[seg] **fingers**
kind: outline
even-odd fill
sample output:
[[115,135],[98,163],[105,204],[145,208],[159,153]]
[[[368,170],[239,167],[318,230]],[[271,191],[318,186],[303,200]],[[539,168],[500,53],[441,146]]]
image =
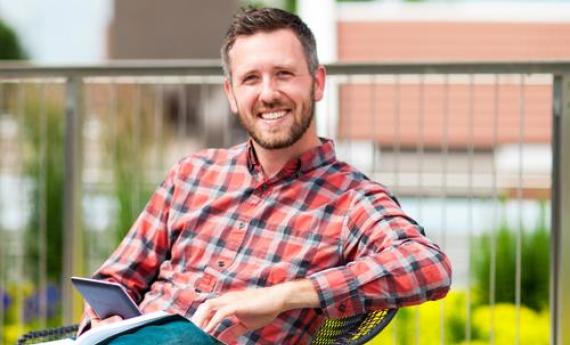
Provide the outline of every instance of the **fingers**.
[[86,303],[84,303],[84,312],[87,317],[91,320],[100,320],[99,318],[90,305]]
[[264,291],[273,292],[260,295],[261,291],[257,289],[229,292],[223,295],[206,301],[199,306],[190,320],[198,327],[209,333],[213,333],[216,328],[226,319],[230,320],[232,324],[231,328],[238,324],[241,324],[240,330],[236,329],[237,332],[243,332],[260,328],[272,322],[282,310],[280,298],[275,297],[280,290],[266,288]]
[[233,315],[235,310],[231,307],[218,304],[215,299],[204,302],[200,305],[197,310],[192,317],[191,320],[194,324],[206,332],[210,333],[225,319]]
[[204,329],[204,328],[209,320],[211,311],[209,305],[210,301],[206,301],[199,306],[196,311],[191,318],[191,321],[198,327],[202,329]]
[[117,322],[123,320],[121,316],[115,315],[102,320],[98,318],[95,318],[91,320],[92,324],[92,328],[98,327],[103,325],[112,323]]
[[234,313],[233,309],[226,307],[227,308],[223,308],[216,310],[212,313],[212,318],[211,316],[210,320],[204,328],[204,332],[210,333],[225,319],[230,316]]

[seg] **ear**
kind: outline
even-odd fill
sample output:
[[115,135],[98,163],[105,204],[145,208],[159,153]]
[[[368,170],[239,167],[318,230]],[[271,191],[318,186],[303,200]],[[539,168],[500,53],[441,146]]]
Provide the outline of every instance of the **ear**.
[[224,80],[224,90],[230,106],[231,111],[234,113],[238,113],[238,109],[236,99],[233,90],[231,82],[226,77]]
[[326,71],[324,66],[323,65],[319,65],[316,70],[314,76],[314,81],[315,85],[314,90],[314,99],[315,101],[319,101],[323,98],[326,79]]

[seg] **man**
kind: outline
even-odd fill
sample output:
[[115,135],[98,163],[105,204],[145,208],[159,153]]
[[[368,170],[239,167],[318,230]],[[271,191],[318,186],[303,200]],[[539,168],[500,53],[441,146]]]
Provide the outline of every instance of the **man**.
[[[164,310],[191,318],[196,325],[224,342],[247,344],[307,344],[324,318],[340,318],[376,309],[406,306],[445,297],[451,283],[451,267],[445,254],[423,234],[421,227],[404,213],[385,187],[368,179],[352,167],[335,159],[333,142],[316,136],[313,105],[322,98],[326,75],[324,67],[318,64],[314,37],[305,24],[295,15],[276,9],[245,10],[235,16],[222,48],[225,77],[224,87],[232,112],[237,113],[251,140],[231,149],[207,150],[187,157],[173,167],[117,250],[95,274],[95,278],[122,283],[145,312]],[[94,326],[114,319],[99,321],[88,307],[86,312]]]

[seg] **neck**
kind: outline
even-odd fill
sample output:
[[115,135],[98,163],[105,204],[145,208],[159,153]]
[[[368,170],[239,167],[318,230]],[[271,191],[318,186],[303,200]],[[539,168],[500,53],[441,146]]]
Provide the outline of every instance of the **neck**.
[[289,161],[294,158],[298,157],[303,153],[311,149],[320,145],[321,143],[312,125],[303,136],[294,144],[289,147],[281,149],[266,149],[262,147],[254,141],[252,141],[256,154],[258,160],[266,177],[270,178],[277,174],[284,166]]

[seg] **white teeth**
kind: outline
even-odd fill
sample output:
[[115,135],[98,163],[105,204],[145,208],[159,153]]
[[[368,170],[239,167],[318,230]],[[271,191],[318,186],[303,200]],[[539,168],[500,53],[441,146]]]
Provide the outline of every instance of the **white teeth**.
[[277,112],[270,112],[262,113],[260,117],[266,120],[273,120],[278,119],[286,115],[286,111],[279,111]]

